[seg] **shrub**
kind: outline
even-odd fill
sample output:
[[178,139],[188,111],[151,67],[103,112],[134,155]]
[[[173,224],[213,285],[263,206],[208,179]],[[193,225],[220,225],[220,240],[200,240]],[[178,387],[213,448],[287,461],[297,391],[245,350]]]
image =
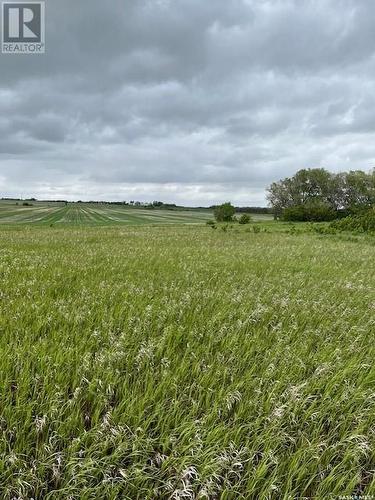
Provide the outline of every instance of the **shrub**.
[[245,213],[241,215],[238,221],[240,225],[241,224],[249,224],[251,221],[251,216],[249,214]]
[[231,222],[235,213],[235,208],[231,203],[227,202],[223,204],[214,208],[214,214],[216,221],[221,222]]
[[217,227],[215,223],[216,222],[212,220],[208,220],[206,223],[206,225],[207,225],[213,229],[217,229]]
[[311,203],[302,205],[297,205],[290,207],[286,208],[283,213],[284,220],[288,221],[315,222],[330,221],[334,220],[337,216],[336,211],[332,209],[329,205],[322,203]]
[[349,216],[339,220],[333,221],[330,225],[330,227],[336,230],[341,231],[370,232],[375,232],[375,206],[369,210],[355,215]]
[[336,229],[331,225],[327,225],[321,226],[323,225],[316,225],[318,226],[313,226],[312,230],[317,233],[320,234],[334,234],[336,233]]

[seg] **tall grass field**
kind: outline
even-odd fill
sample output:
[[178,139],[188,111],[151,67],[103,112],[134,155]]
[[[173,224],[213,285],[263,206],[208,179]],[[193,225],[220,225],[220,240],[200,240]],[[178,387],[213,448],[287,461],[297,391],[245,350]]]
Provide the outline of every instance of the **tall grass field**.
[[54,223],[53,214],[46,224],[10,224],[19,211],[0,228],[0,437],[0,499],[151,499],[322,499],[375,494],[375,367],[375,248],[373,239],[275,230],[259,223],[259,232],[236,226],[224,231],[200,224],[177,225],[123,224],[85,226]]

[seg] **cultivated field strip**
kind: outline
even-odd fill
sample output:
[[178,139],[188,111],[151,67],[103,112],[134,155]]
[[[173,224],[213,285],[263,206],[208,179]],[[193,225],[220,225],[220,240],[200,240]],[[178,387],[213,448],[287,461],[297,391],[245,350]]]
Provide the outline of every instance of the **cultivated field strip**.
[[4,203],[0,203],[0,224],[5,224],[9,225],[18,224],[49,225],[92,225],[94,226],[124,224],[128,225],[151,224],[186,224],[203,223],[212,217],[212,213],[205,211],[186,210],[182,211],[164,210],[155,210],[108,205],[88,204],[69,204],[65,206],[49,204],[51,205],[36,204],[29,206],[19,206],[14,204]]

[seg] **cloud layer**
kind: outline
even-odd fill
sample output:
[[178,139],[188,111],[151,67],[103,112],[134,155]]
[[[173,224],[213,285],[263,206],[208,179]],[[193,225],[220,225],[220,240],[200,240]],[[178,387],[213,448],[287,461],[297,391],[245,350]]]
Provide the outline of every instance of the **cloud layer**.
[[245,205],[265,205],[265,187],[271,182],[303,168],[322,166],[332,170],[369,169],[375,165],[375,57],[375,3],[371,0],[179,0],[123,0],[79,2],[71,0],[46,0],[46,54],[34,56],[0,54],[0,196],[36,196],[41,198],[161,200],[192,205],[205,205],[226,200]]

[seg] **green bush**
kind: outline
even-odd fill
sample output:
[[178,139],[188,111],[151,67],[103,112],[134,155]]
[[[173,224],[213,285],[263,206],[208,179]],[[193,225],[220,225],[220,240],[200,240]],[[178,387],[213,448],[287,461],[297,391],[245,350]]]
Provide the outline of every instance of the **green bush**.
[[336,233],[336,229],[330,224],[331,225],[321,225],[313,226],[312,231],[317,233],[320,234],[334,234]]
[[214,214],[216,221],[221,222],[231,222],[235,213],[235,208],[231,203],[227,202],[223,204],[214,208]]
[[241,215],[238,221],[240,225],[241,224],[249,224],[251,221],[252,220],[250,215],[246,213],[245,213]]
[[336,230],[341,231],[368,232],[375,232],[375,207],[372,208],[364,212],[349,216],[339,220],[333,221],[330,225],[330,227]]
[[336,211],[332,209],[329,205],[322,203],[309,203],[311,204],[297,205],[286,208],[283,213],[284,220],[289,221],[315,222],[331,221],[338,217]]
[[207,225],[213,229],[217,229],[217,227],[215,223],[216,222],[212,220],[208,220],[206,223],[206,225]]

